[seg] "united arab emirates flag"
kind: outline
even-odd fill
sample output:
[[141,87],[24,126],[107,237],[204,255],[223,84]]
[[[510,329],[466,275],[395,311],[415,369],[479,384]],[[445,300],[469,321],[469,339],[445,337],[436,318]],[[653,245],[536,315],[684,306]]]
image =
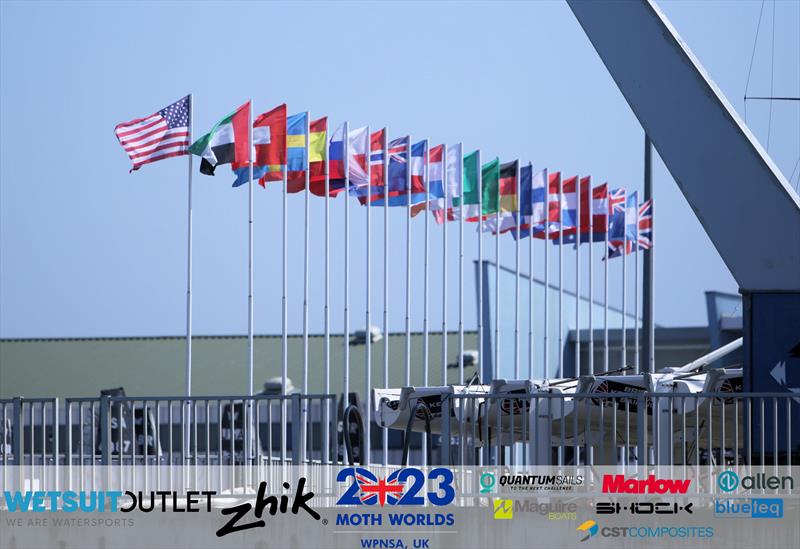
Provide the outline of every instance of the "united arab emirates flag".
[[250,102],[247,102],[231,114],[217,123],[210,132],[198,139],[189,149],[192,154],[202,157],[200,169],[201,173],[208,175],[213,175],[217,165],[224,164],[232,164],[234,169],[248,163],[249,136]]

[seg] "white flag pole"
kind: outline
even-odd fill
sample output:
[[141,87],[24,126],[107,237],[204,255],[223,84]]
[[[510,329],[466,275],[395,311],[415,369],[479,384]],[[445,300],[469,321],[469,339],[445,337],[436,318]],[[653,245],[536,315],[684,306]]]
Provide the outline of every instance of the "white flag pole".
[[545,173],[545,206],[544,235],[544,269],[545,273],[544,288],[544,330],[543,339],[544,343],[543,356],[543,376],[545,380],[549,379],[549,331],[550,327],[549,306],[549,256],[550,234],[550,192],[549,173]]
[[369,464],[371,460],[371,404],[370,400],[372,384],[371,375],[371,205],[372,191],[371,168],[371,136],[370,129],[368,125],[366,129],[367,141],[367,183],[366,188],[367,192],[366,201],[366,284],[365,320],[366,328],[365,353],[365,382],[364,407],[365,411],[364,432],[364,446],[361,464]]
[[[349,312],[349,269],[350,265],[349,236],[350,229],[349,224],[349,195],[350,189],[349,160],[349,143],[350,139],[349,130],[349,123],[345,122],[344,129],[344,160],[345,182],[344,193],[345,225],[344,252],[344,338],[344,359],[343,382],[343,411],[347,409],[349,402],[350,355],[349,342],[350,335]],[[348,426],[344,425],[344,436],[349,436]]]
[[[449,221],[448,208],[451,202],[448,184],[448,176],[447,171],[448,161],[447,146],[442,144],[442,171],[441,175],[442,179],[443,207],[442,213],[443,237],[442,271],[443,275],[442,315],[442,363],[441,367],[442,379],[442,386],[447,385],[447,364],[448,360],[447,356],[448,348],[447,303],[447,269],[448,257],[447,226]],[[426,219],[430,214],[430,212],[426,212]]]
[[534,274],[533,270],[534,264],[533,255],[534,251],[533,240],[533,178],[534,176],[532,163],[529,163],[531,181],[530,188],[529,206],[531,215],[528,221],[529,255],[529,331],[528,336],[529,350],[528,379],[533,379],[534,363],[534,338],[533,334],[534,326],[534,286],[533,282]]
[[[429,306],[429,217],[426,211],[424,227],[424,263],[423,274],[424,278],[423,285],[423,374],[423,385],[427,386],[429,382],[429,323],[428,318]],[[429,159],[429,142],[426,138],[425,143],[423,170],[423,184],[427,193],[429,183],[428,177]],[[427,463],[426,447],[424,444],[422,449],[423,459],[423,463]],[[426,207],[428,203],[423,203]]]
[[640,369],[639,334],[639,246],[639,209],[638,194],[635,202],[636,216],[636,239],[633,245],[635,249],[634,262],[635,260],[634,297],[634,372],[639,375]]
[[[499,378],[500,366],[500,330],[499,326],[500,320],[500,256],[500,211],[501,207],[500,182],[500,172],[498,171],[497,190],[495,221],[495,319],[494,325],[495,340],[494,355],[495,360],[494,367],[494,379]],[[498,170],[501,169],[501,164],[498,163]]]
[[[384,128],[383,153],[383,169],[384,203],[383,207],[384,215],[384,285],[383,318],[384,343],[383,350],[383,370],[384,388],[389,388],[389,205],[388,168],[389,157],[388,159],[388,128]],[[388,465],[388,429],[382,429],[382,466]]]
[[[309,260],[309,209],[310,153],[309,149],[310,131],[310,112],[305,112],[305,144],[304,181],[304,225],[304,268],[303,323],[303,395],[309,394],[308,377],[309,356],[308,345],[309,333],[308,324]],[[307,446],[307,436],[308,412],[307,401],[302,401],[302,423],[300,447],[301,458],[305,463]]]
[[589,213],[588,217],[589,223],[588,232],[589,256],[589,316],[588,320],[589,334],[589,363],[588,367],[590,375],[594,375],[594,345],[593,322],[594,293],[593,288],[593,256],[594,238],[593,227],[594,205],[593,190],[590,179],[588,187],[588,203]]
[[558,238],[559,244],[559,297],[558,301],[559,305],[558,320],[558,378],[564,378],[563,367],[563,356],[564,352],[563,343],[563,233],[564,229],[563,208],[563,183],[559,179],[559,216],[560,222]]
[[[282,174],[283,183],[282,194],[282,263],[283,267],[282,282],[282,387],[281,394],[285,397],[288,393],[288,303],[287,299],[288,289],[288,221],[287,217],[288,194],[287,190],[288,168],[288,150],[287,152],[286,164],[283,165]],[[287,434],[287,402],[285,398],[281,402],[281,463],[285,464],[288,439]]]
[[516,272],[515,281],[515,306],[514,367],[515,379],[520,379],[519,332],[519,310],[520,288],[519,280],[520,274],[520,252],[519,223],[521,222],[520,213],[520,163],[517,159],[515,178],[515,190],[516,220],[515,265]]
[[625,215],[623,219],[623,236],[622,259],[622,317],[621,340],[621,367],[626,367],[626,341],[627,343],[626,330],[627,280],[626,266],[627,246],[627,192],[623,204]]
[[[325,159],[324,163],[325,173],[325,195],[324,202],[325,214],[324,240],[325,246],[324,255],[325,261],[324,284],[324,394],[330,394],[330,304],[330,276],[329,272],[330,260],[329,220],[330,214],[330,176],[329,171],[330,141],[328,125],[326,120],[325,151]],[[329,427],[330,419],[329,415],[330,407],[326,401],[323,405],[322,446],[322,460],[325,465],[330,461],[330,431]]]
[[479,362],[478,366],[480,374],[481,381],[483,381],[483,361],[487,358],[485,355],[483,315],[484,299],[489,297],[484,295],[483,276],[484,267],[483,262],[483,189],[481,157],[480,150],[478,150],[476,156],[477,166],[478,200],[478,285],[478,334]]
[[406,332],[405,337],[405,386],[411,386],[411,188],[412,142],[411,137],[409,134],[407,145],[406,184],[407,207],[406,216],[406,279],[406,300],[405,323]]
[[579,376],[582,374],[580,364],[580,300],[581,263],[580,244],[581,216],[581,179],[579,175],[575,181],[576,212],[575,235],[576,265],[576,295],[575,318],[575,376]]
[[[464,175],[463,156],[463,144],[459,144],[459,153],[457,159],[459,169],[455,172],[461,174],[461,180],[456,183],[459,189],[459,359],[459,384],[464,384],[464,362],[463,358],[464,352],[463,291],[464,282],[463,279],[463,268],[464,250],[463,246],[464,226],[464,202],[463,179]],[[449,215],[449,208],[446,214]]]
[[[185,354],[185,390],[186,396],[191,396],[192,392],[192,223],[193,219],[192,212],[192,187],[193,165],[193,156],[189,151],[188,155],[187,221],[187,280],[186,303],[186,331]],[[193,134],[193,111],[194,107],[193,94],[189,94],[189,118],[188,141],[191,145]]]
[[254,236],[253,225],[253,161],[252,157],[253,147],[253,107],[251,101],[249,107],[248,127],[249,131],[248,154],[249,160],[248,164],[249,176],[249,197],[248,208],[249,212],[248,231],[248,394],[253,395],[254,362],[253,360],[254,354],[253,343],[254,315],[253,298],[254,290],[253,285],[254,281],[253,268],[253,252],[254,248],[253,241]]
[[[429,385],[429,323],[428,319],[429,307],[429,218],[427,210],[425,213],[424,234],[424,255],[423,308],[423,372],[424,386]],[[427,196],[427,192],[429,185],[429,140],[425,139],[425,144],[423,168],[423,185]],[[424,443],[422,446],[422,464],[428,464],[427,446]],[[423,202],[423,203],[427,209],[427,202]]]
[[603,372],[609,372],[609,337],[608,314],[608,282],[609,244],[609,236],[611,213],[611,189],[607,186],[608,207],[607,205],[605,219],[606,221],[604,243],[605,248],[604,255],[604,310],[603,314],[604,318],[604,328],[603,365]]

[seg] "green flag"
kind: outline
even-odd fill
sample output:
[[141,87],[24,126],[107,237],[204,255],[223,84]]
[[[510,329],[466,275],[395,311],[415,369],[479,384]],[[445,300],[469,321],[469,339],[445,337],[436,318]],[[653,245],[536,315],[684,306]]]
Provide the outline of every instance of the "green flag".
[[482,211],[483,215],[495,214],[498,210],[500,167],[499,158],[482,165]]

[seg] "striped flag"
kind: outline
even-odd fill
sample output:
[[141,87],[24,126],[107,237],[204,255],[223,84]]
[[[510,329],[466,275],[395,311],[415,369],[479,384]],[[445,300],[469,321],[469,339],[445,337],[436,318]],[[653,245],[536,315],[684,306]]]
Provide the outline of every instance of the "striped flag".
[[149,116],[118,124],[115,128],[115,133],[120,143],[128,154],[133,164],[131,172],[137,170],[143,165],[167,158],[189,154],[190,136],[189,122],[191,113],[191,102],[189,95]]

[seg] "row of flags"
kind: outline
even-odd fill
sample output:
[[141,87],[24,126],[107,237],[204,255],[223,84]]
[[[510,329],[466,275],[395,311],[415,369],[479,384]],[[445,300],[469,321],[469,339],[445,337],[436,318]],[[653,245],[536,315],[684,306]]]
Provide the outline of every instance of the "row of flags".
[[408,136],[389,140],[385,128],[371,133],[367,127],[351,129],[343,123],[328,136],[327,117],[310,120],[307,112],[288,116],[286,103],[254,118],[251,129],[251,102],[246,102],[192,144],[188,143],[192,103],[189,95],[151,116],[116,125],[115,133],[134,164],[131,172],[150,162],[190,153],[201,157],[200,173],[213,176],[218,165],[230,164],[235,176],[234,188],[250,181],[250,152],[253,158],[252,176],[261,186],[282,180],[285,169],[287,192],[294,193],[306,190],[306,172],[308,168],[308,192],[325,197],[327,168],[329,196],[337,196],[345,188],[364,205],[368,201],[374,206],[409,207],[413,216],[428,209],[439,224],[464,218],[467,222],[483,221],[483,230],[494,234],[510,232],[514,238],[550,239],[554,244],[609,241],[608,259],[652,247],[652,200],[639,204],[636,191],[627,195],[624,188],[609,189],[607,182],[592,188],[591,178],[573,176],[562,180],[561,172],[549,173],[545,168],[534,173],[532,164],[522,165],[518,160],[502,163],[497,158],[481,164],[479,150],[464,154],[461,144],[429,146],[427,139],[413,144]]

